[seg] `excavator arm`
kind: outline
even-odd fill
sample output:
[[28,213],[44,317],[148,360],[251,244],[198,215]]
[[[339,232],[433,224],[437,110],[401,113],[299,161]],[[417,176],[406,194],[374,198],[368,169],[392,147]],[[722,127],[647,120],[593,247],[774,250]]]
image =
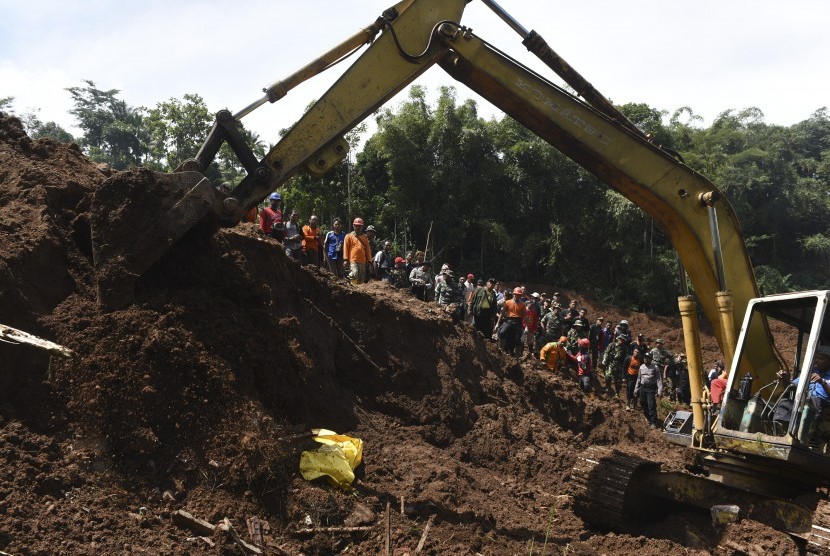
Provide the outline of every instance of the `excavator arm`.
[[390,21],[387,30],[367,50],[301,118],[264,158],[263,162],[270,172],[270,178],[263,181],[249,175],[233,192],[240,201],[238,210],[224,215],[236,223],[248,208],[259,202],[300,169],[304,168],[313,173],[324,173],[345,157],[349,145],[341,137],[447,54],[448,46],[436,38],[435,28],[446,21],[460,22],[466,0],[409,1],[402,11],[396,10],[394,21]]
[[[587,104],[510,58],[462,27],[445,23],[440,34],[451,48],[439,63],[450,75],[489,101],[606,183],[642,209],[658,223],[670,239],[693,285],[702,309],[713,328],[724,353],[731,348],[722,328],[717,293],[728,288],[732,294],[737,327],[730,333],[735,337],[750,299],[758,297],[757,285],[736,214],[715,185],[674,156],[648,140],[645,135],[631,130],[629,123],[612,117]],[[759,322],[749,331],[751,350],[747,355],[745,370],[773,381],[779,366],[779,359],[771,349],[766,328]],[[712,246],[712,228],[714,224],[720,236],[720,245]]]

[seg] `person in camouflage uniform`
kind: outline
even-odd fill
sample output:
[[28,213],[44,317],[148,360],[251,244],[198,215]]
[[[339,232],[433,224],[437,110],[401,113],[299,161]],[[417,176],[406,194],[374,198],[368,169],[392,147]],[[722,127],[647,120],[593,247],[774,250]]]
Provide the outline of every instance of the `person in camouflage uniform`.
[[[589,331],[586,325],[587,323],[581,319],[578,318],[574,320],[572,327],[567,333],[568,343],[568,351],[575,355],[580,350],[579,346],[582,345],[578,342],[583,339],[587,340]],[[569,360],[572,367],[576,369],[575,362],[573,359]],[[593,377],[593,372],[588,375]]]
[[649,352],[652,358],[652,362],[656,365],[661,374],[664,390],[673,402],[676,397],[676,384],[673,376],[674,372],[674,365],[673,354],[668,350],[664,346],[663,340],[658,338],[655,342],[655,347]]
[[437,285],[435,292],[435,297],[437,304],[443,308],[447,312],[452,314],[454,318],[460,318],[463,300],[464,291],[455,276],[454,271],[447,269],[442,272],[444,275],[444,280]]
[[539,325],[536,332],[536,346],[544,346],[548,341],[544,325],[542,323],[542,318],[551,311],[550,301],[543,297],[547,294],[542,294],[543,298],[539,317]]
[[543,345],[549,342],[554,342],[563,335],[563,328],[560,313],[561,307],[559,303],[552,303],[551,310],[542,317],[541,322],[541,329],[544,335],[538,345]]
[[601,367],[604,371],[606,392],[613,392],[614,397],[617,397],[622,387],[622,380],[623,366],[625,359],[628,355],[628,338],[623,335],[617,337],[614,343],[607,348],[603,356]]
[[575,354],[578,350],[578,340],[585,336],[583,332],[584,325],[580,319],[576,319],[573,323],[572,327],[568,330],[567,335],[568,340],[567,344],[567,348],[570,353]]

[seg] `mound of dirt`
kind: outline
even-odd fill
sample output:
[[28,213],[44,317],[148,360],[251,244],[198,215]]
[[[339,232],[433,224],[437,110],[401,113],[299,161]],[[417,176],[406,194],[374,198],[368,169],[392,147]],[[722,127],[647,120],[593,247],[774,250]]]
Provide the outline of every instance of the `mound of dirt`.
[[[91,196],[108,176],[74,146],[28,139],[16,119],[0,116],[0,321],[60,343],[76,352],[72,359],[57,360],[25,346],[0,345],[0,465],[0,551],[18,554],[243,554],[231,531],[191,531],[175,518],[181,509],[214,525],[227,518],[239,536],[251,541],[246,521],[259,517],[268,554],[382,554],[388,538],[396,554],[413,554],[420,542],[425,554],[627,554],[706,553],[716,547],[719,538],[705,517],[682,513],[622,535],[587,525],[574,511],[568,480],[577,454],[591,445],[613,446],[679,470],[692,463],[692,453],[666,443],[637,412],[626,412],[621,401],[582,396],[571,378],[552,374],[537,362],[508,360],[488,341],[434,308],[378,282],[354,288],[317,269],[301,267],[285,257],[277,243],[260,237],[253,225],[185,238],[136,283],[136,303],[123,310],[103,313],[96,304],[89,217]],[[354,493],[341,492],[322,481],[304,482],[298,472],[299,452],[313,446],[305,432],[319,426],[362,438],[366,446]],[[628,314],[586,302],[593,312],[631,320],[635,330],[682,344],[677,320]],[[789,537],[767,535],[777,554],[796,550]],[[746,542],[738,524],[728,532],[735,545]]]

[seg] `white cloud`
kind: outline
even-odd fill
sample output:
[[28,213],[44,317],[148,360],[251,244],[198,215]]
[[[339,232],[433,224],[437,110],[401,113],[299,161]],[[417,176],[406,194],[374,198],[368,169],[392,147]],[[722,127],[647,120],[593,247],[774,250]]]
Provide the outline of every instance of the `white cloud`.
[[[392,0],[257,0],[241,3],[224,0],[164,2],[157,0],[136,0],[126,3],[109,0],[53,2],[45,0],[18,1],[0,0],[0,97],[15,96],[17,111],[39,106],[41,119],[54,121],[71,128],[70,97],[63,89],[90,79],[104,89],[118,88],[129,105],[149,105],[188,93],[199,93],[211,108],[238,110],[262,95],[261,88],[290,73],[373,20]],[[806,118],[821,106],[830,104],[830,74],[823,70],[830,50],[830,36],[824,28],[830,19],[830,4],[819,0],[795,0],[784,6],[778,1],[736,2],[660,2],[656,0],[561,2],[546,0],[506,0],[500,3],[521,23],[540,32],[551,46],[614,102],[640,102],[671,111],[686,104],[710,122],[721,110],[757,106],[765,113],[767,122],[789,125]],[[317,98],[343,68],[338,67],[332,75],[321,76],[297,88],[275,106],[264,106],[244,121],[266,141],[276,141],[276,131],[293,123],[312,99]],[[519,37],[476,0],[467,6],[464,21],[478,34],[547,76],[553,75],[523,48]],[[440,84],[456,85],[460,99],[476,97],[434,68],[418,81],[433,90]],[[497,112],[480,99],[481,114],[486,117]]]

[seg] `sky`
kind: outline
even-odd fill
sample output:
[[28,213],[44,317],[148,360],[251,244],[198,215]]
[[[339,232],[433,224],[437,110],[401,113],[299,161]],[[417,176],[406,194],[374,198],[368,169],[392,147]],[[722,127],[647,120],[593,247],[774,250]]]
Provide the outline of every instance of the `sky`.
[[[118,89],[128,105],[146,107],[193,92],[202,96],[212,112],[227,107],[234,113],[262,96],[262,88],[283,78],[376,19],[393,0],[129,0],[0,0],[0,98],[14,97],[13,110],[19,114],[36,110],[41,121],[54,121],[78,136],[67,87],[84,86],[83,80],[92,80],[100,90]],[[830,2],[823,0],[625,0],[498,0],[499,4],[526,28],[538,31],[551,47],[614,103],[641,102],[669,113],[688,105],[708,126],[719,113],[729,109],[760,108],[769,124],[791,125],[808,118],[819,108],[830,105]],[[277,103],[264,105],[242,121],[265,142],[276,143],[279,130],[292,125],[311,101],[320,97],[346,66],[342,64],[293,90]],[[479,0],[470,2],[461,21],[481,37],[560,85],[562,81],[521,46],[521,38]],[[440,85],[455,85],[458,99],[476,99],[481,117],[501,117],[498,110],[435,67],[418,79],[434,101]],[[405,90],[388,103],[393,107],[405,98]]]

